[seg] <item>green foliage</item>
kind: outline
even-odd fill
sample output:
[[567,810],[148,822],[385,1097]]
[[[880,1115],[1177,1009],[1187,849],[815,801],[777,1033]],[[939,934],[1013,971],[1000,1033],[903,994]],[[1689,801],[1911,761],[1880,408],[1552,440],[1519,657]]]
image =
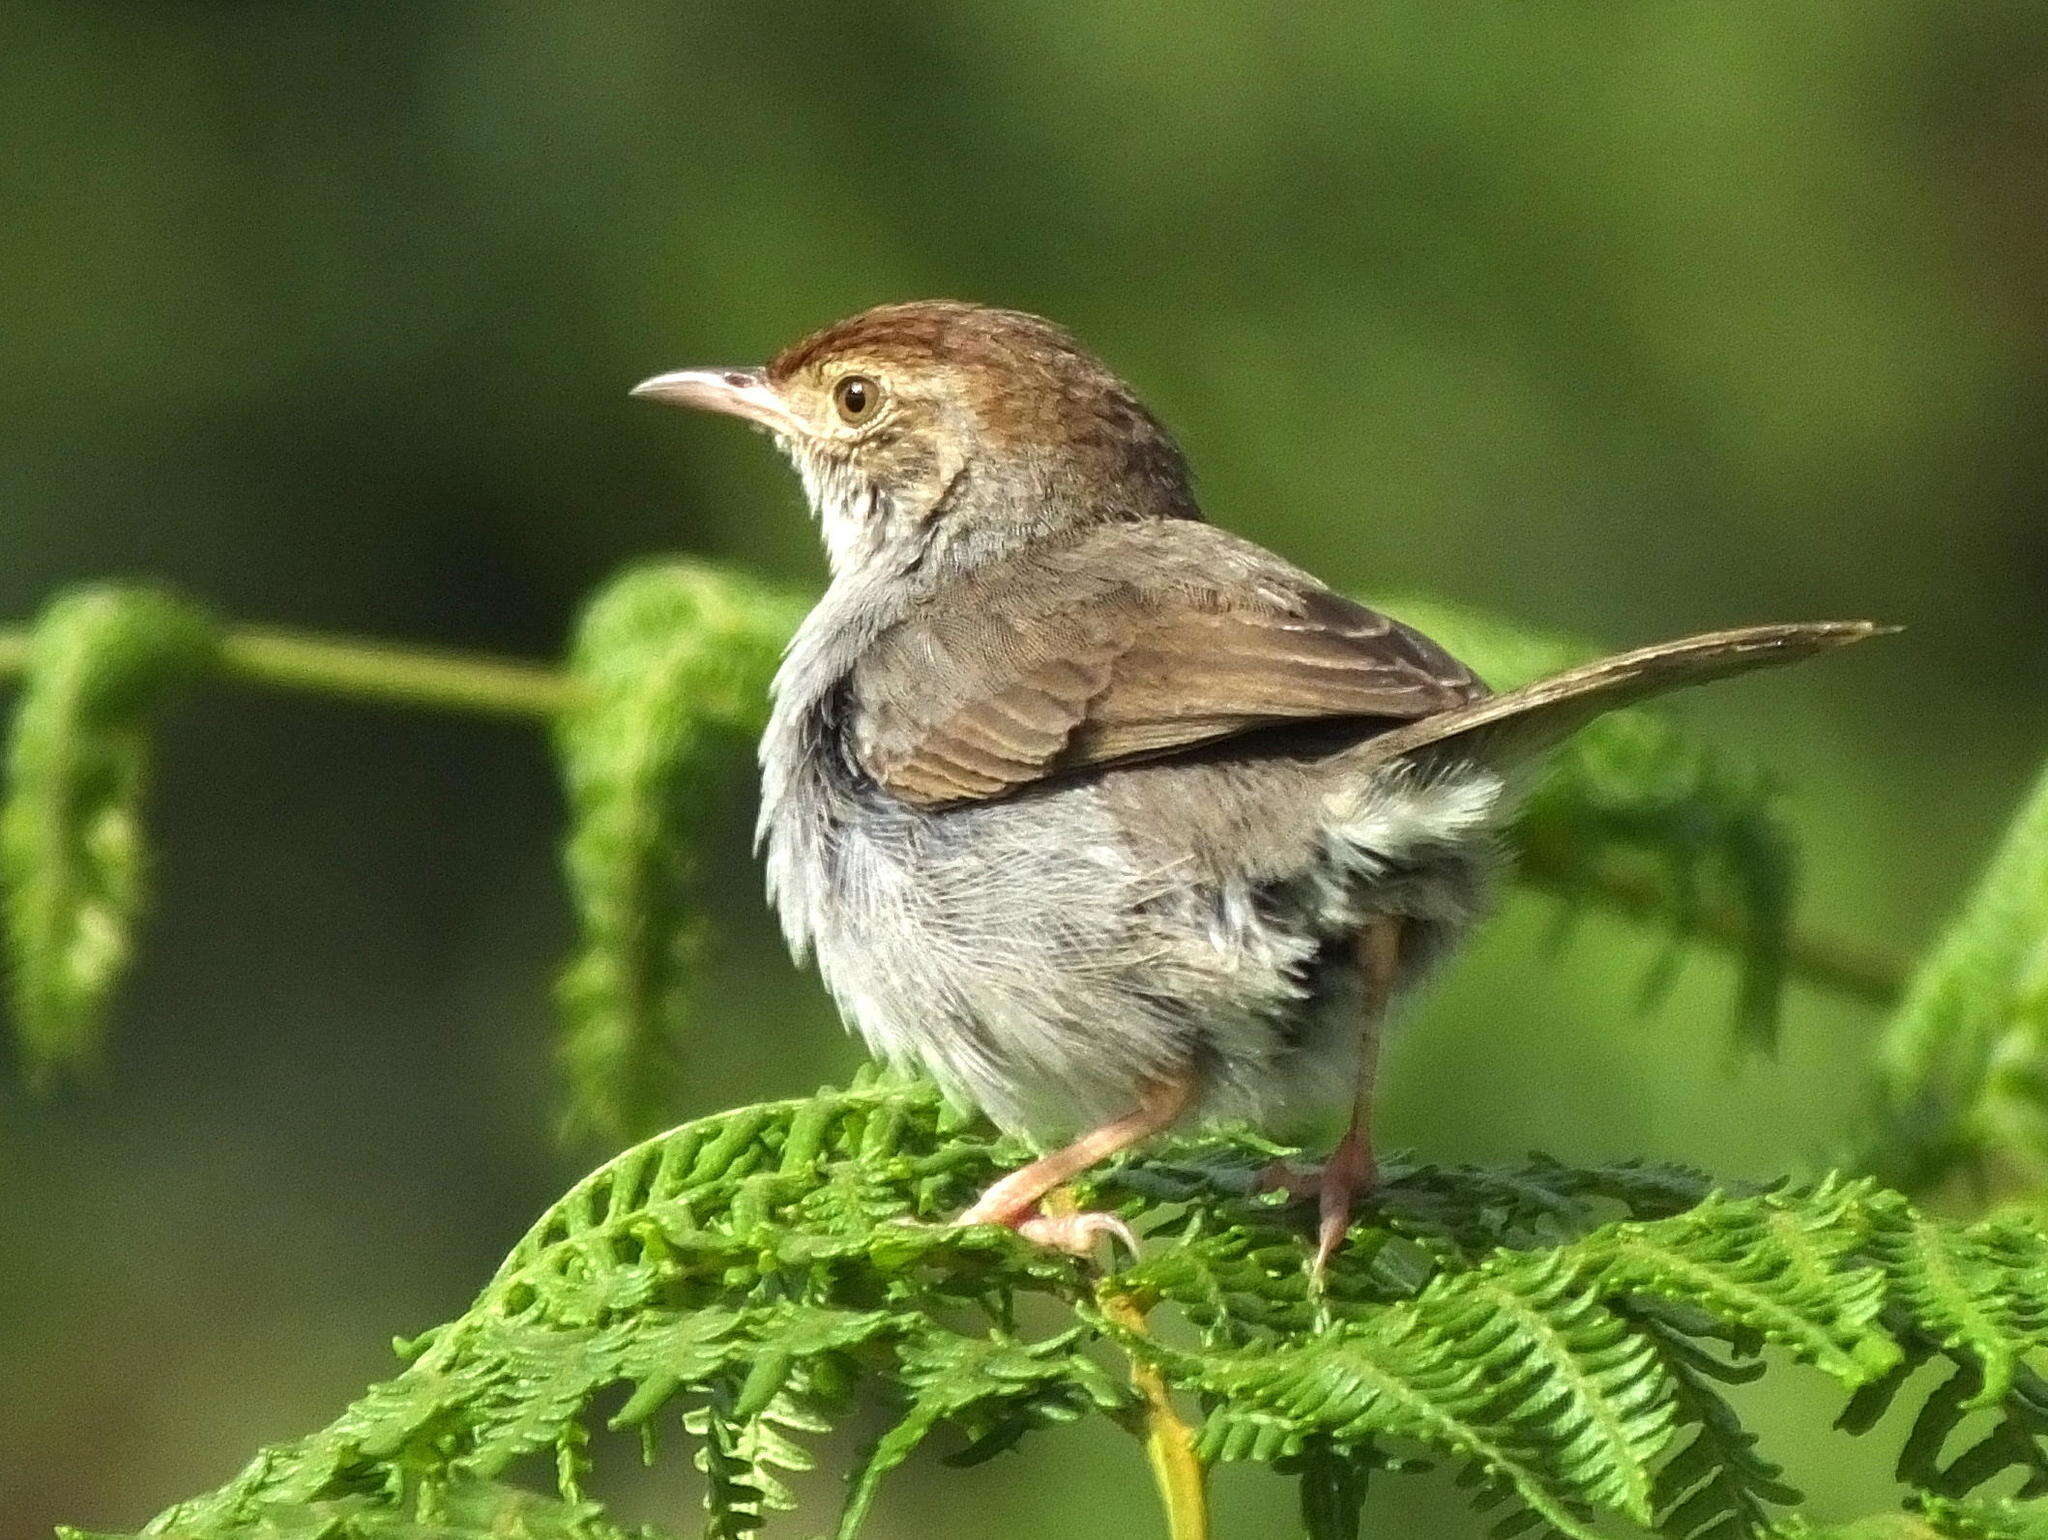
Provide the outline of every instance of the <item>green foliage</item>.
[[[247,1521],[228,1531],[238,1540],[662,1540],[653,1529],[627,1529],[607,1521],[599,1504],[551,1497],[492,1482],[458,1482],[436,1490],[431,1501],[407,1509],[364,1495],[317,1501],[265,1503],[252,1510]],[[66,1527],[65,1540],[118,1540]],[[201,1532],[173,1529],[162,1532],[176,1540]]]
[[1882,1127],[1868,1163],[1899,1183],[1922,1189],[1963,1178],[1978,1188],[2035,1194],[2048,1187],[2048,1076],[2043,1067],[2048,1044],[2048,772],[2032,791],[1973,895],[1918,974],[1885,1034],[1879,1063]]
[[129,964],[131,932],[145,901],[146,865],[140,814],[149,761],[149,730],[166,697],[211,662],[218,640],[210,617],[183,601],[153,590],[105,585],[72,591],[52,603],[35,625],[26,660],[26,681],[8,752],[5,806],[0,808],[0,885],[4,885],[10,995],[23,1059],[32,1079],[91,1062],[102,1039],[107,1001]]
[[[1669,717],[1635,708],[1609,714],[1581,730],[1556,755],[1513,830],[1519,877],[1575,906],[1623,897],[1666,919],[1670,943],[1643,986],[1645,1004],[1653,1003],[1675,978],[1689,941],[1710,917],[1729,920],[1739,942],[1742,966],[1734,1012],[1738,1036],[1749,1046],[1769,1048],[1775,1041],[1793,913],[1797,858],[1768,774],[1693,741]],[[1512,687],[1587,660],[1601,651],[1581,642],[1535,633],[1462,608],[1428,600],[1400,599],[1385,608],[1440,640],[1497,688]]]
[[[738,1540],[797,1504],[791,1479],[856,1405],[881,1403],[891,1420],[849,1477],[839,1534],[858,1531],[886,1475],[942,1433],[975,1461],[1049,1425],[1098,1418],[1143,1431],[1158,1461],[1173,1396],[1200,1411],[1181,1475],[1198,1487],[1198,1462],[1255,1461],[1293,1478],[1313,1540],[1353,1536],[1373,1480],[1443,1460],[1502,1527],[1589,1538],[1621,1523],[1688,1540],[1808,1533],[1783,1515],[1799,1496],[1741,1423],[1725,1391],[1776,1364],[1804,1364],[1843,1387],[1846,1431],[1906,1425],[1896,1467],[1919,1507],[1845,1534],[2032,1535],[2033,1510],[1972,1496],[1999,1478],[2048,1494],[2048,1239],[2030,1219],[1940,1223],[1871,1181],[1720,1192],[1694,1173],[1657,1168],[1458,1170],[1399,1164],[1322,1288],[1310,1285],[1301,1216],[1250,1189],[1271,1148],[1247,1133],[1191,1140],[1091,1177],[1078,1196],[1116,1210],[1147,1236],[1143,1257],[1108,1275],[995,1230],[942,1223],[1025,1150],[969,1126],[926,1086],[869,1078],[850,1089],[706,1118],[634,1146],[572,1191],[515,1250],[469,1312],[405,1347],[410,1364],[312,1436],[267,1450],[230,1484],[165,1513],[151,1532],[184,1536],[623,1536],[588,1494],[611,1432],[637,1433],[648,1459],[679,1442],[700,1476],[708,1537]],[[720,775],[759,728],[774,660],[800,606],[770,590],[690,564],[630,571],[589,608],[563,685],[522,672],[515,689],[460,690],[461,663],[433,663],[435,701],[553,714],[573,818],[566,865],[584,936],[560,986],[574,1124],[616,1139],[662,1121],[690,1005],[695,834]],[[139,906],[138,813],[150,720],[172,685],[209,665],[315,689],[341,652],[351,694],[376,691],[376,653],[218,635],[198,611],[148,592],[94,588],[53,605],[29,649],[0,837],[17,1013],[39,1067],[88,1052]],[[1675,948],[1703,926],[1745,950],[1738,1020],[1750,1039],[1767,1039],[1788,956],[1790,848],[1762,777],[1728,769],[1655,716],[1634,710],[1596,724],[1564,751],[1515,830],[1527,878],[1568,898],[1668,913]],[[2048,789],[2043,790],[1902,1011],[1885,1066],[1890,1124],[1913,1134],[1914,1179],[1997,1157],[2037,1183],[2048,1144],[2034,1138],[2048,912]],[[1586,650],[1433,605],[1393,605],[1505,685],[1572,661]],[[418,669],[392,691],[421,700]]]
[[584,614],[569,662],[580,696],[557,723],[557,740],[573,821],[564,859],[583,938],[559,985],[572,1126],[620,1142],[657,1129],[672,1106],[676,1050],[688,1020],[691,961],[700,940],[689,896],[696,828],[720,770],[739,761],[766,716],[766,681],[798,614],[795,604],[758,584],[692,563],[670,562],[631,569],[594,598]]
[[2002,1500],[1959,1500],[1922,1495],[1909,1513],[1871,1517],[1840,1525],[1816,1526],[1802,1519],[1790,1519],[1772,1533],[1781,1540],[2048,1540],[2048,1508]]
[[[1614,1519],[1682,1538],[1761,1536],[1794,1493],[1743,1433],[1720,1388],[1773,1362],[1809,1365],[1845,1390],[1845,1424],[1867,1430],[1929,1363],[1951,1371],[1921,1405],[1901,1464],[1918,1484],[1957,1497],[2015,1468],[2034,1480],[2048,1473],[2040,1383],[2025,1361],[2048,1344],[2040,1303],[2048,1236],[2012,1220],[1942,1226],[1866,1180],[1728,1193],[1685,1170],[1653,1167],[1458,1169],[1397,1164],[1320,1292],[1309,1280],[1305,1216],[1249,1189],[1270,1147],[1245,1135],[1213,1134],[1101,1173],[1081,1192],[1146,1233],[1144,1257],[1106,1275],[993,1228],[947,1229],[940,1222],[1023,1151],[962,1122],[927,1085],[870,1077],[850,1088],[703,1118],[630,1149],[576,1187],[521,1240],[467,1314],[401,1348],[411,1363],[315,1435],[265,1451],[225,1488],[167,1511],[149,1532],[208,1540],[331,1510],[429,1520],[457,1493],[551,1469],[564,1503],[583,1503],[603,1430],[636,1431],[649,1457],[681,1438],[706,1478],[707,1536],[743,1537],[792,1501],[779,1473],[809,1466],[807,1444],[870,1399],[893,1419],[850,1480],[839,1535],[855,1534],[884,1475],[944,1429],[963,1460],[985,1459],[1047,1424],[1131,1413],[1130,1366],[1147,1365],[1203,1412],[1196,1444],[1204,1460],[1258,1460],[1295,1475],[1316,1537],[1346,1534],[1370,1480],[1426,1457],[1449,1461],[1501,1525],[1592,1538]],[[1976,1436],[1969,1453],[1939,1468],[1913,1451]]]

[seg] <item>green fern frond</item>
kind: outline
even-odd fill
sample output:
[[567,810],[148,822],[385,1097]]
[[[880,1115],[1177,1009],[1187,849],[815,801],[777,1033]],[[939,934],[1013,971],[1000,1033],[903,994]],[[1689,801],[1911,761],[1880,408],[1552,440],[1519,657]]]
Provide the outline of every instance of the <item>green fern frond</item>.
[[838,1531],[841,1540],[851,1540],[866,1517],[882,1477],[906,1460],[943,1422],[951,1421],[969,1440],[954,1463],[974,1463],[1007,1448],[1031,1428],[1071,1422],[1094,1410],[1115,1410],[1129,1398],[1079,1346],[1082,1327],[1038,1342],[1018,1341],[999,1328],[977,1338],[919,1328],[906,1336],[898,1381],[908,1393],[908,1405],[899,1421],[881,1437],[853,1476]]
[[713,1385],[708,1403],[683,1415],[682,1428],[700,1440],[693,1462],[706,1479],[707,1540],[740,1540],[763,1526],[771,1513],[792,1511],[797,1503],[781,1475],[811,1470],[814,1462],[797,1437],[829,1431],[833,1423],[811,1405],[801,1388],[809,1378],[780,1344],[764,1352],[744,1374],[728,1374]]
[[213,660],[218,637],[210,617],[178,598],[149,589],[101,586],[74,591],[56,600],[35,624],[8,751],[6,801],[0,812],[0,884],[4,884],[10,996],[25,1068],[35,1081],[90,1062],[99,1052],[110,997],[127,970],[135,925],[145,902],[146,863],[139,811],[148,771],[148,733],[165,699]]
[[1745,1383],[1760,1376],[1764,1366],[1756,1360],[1731,1364],[1669,1325],[1653,1301],[1637,1302],[1638,1317],[1674,1386],[1675,1423],[1687,1433],[1658,1470],[1653,1495],[1657,1532],[1677,1540],[1746,1540],[1767,1530],[1774,1509],[1798,1502],[1800,1493],[1784,1481],[1782,1468],[1757,1453],[1757,1438],[1742,1427],[1730,1406],[1713,1387],[1718,1383]]
[[1562,1445],[1585,1424],[1527,1416],[1512,1395],[1500,1406],[1491,1381],[1497,1365],[1485,1358],[1464,1358],[1458,1338],[1441,1336],[1423,1324],[1431,1298],[1412,1306],[1396,1306],[1371,1323],[1334,1329],[1297,1346],[1268,1346],[1174,1364],[1178,1378],[1225,1404],[1250,1403],[1292,1430],[1317,1432],[1343,1444],[1371,1437],[1400,1438],[1457,1456],[1490,1507],[1509,1494],[1556,1531],[1580,1540],[1598,1540],[1588,1514],[1599,1489],[1613,1493],[1609,1469],[1589,1469],[1584,1491],[1563,1490],[1549,1470],[1565,1453]]
[[571,1129],[621,1142],[660,1127],[672,1108],[676,1055],[690,1007],[690,964],[701,934],[689,887],[697,826],[722,768],[741,762],[766,714],[766,684],[799,612],[789,600],[752,581],[692,563],[672,562],[631,569],[595,597],[583,615],[569,665],[581,691],[556,728],[572,820],[564,858],[583,938],[558,987]]
[[1931,1357],[1955,1371],[1919,1408],[1901,1469],[1919,1488],[1957,1497],[2016,1465],[2038,1478],[2048,1466],[2048,1409],[2036,1373],[2048,1236],[2016,1219],[1945,1228],[1867,1181],[1728,1194],[1689,1173],[1642,1167],[1467,1170],[1389,1163],[1385,1188],[1318,1290],[1304,1216],[1249,1188],[1272,1147],[1247,1135],[1216,1133],[1099,1173],[1076,1196],[1123,1214],[1147,1235],[1145,1256],[1108,1277],[993,1228],[951,1229],[939,1222],[1024,1151],[962,1123],[931,1087],[870,1075],[849,1088],[704,1118],[632,1148],[571,1190],[519,1243],[468,1313],[404,1347],[411,1364],[313,1436],[268,1450],[225,1488],[165,1513],[151,1531],[203,1540],[247,1530],[279,1507],[365,1502],[419,1517],[455,1491],[550,1460],[564,1500],[581,1501],[599,1406],[624,1395],[609,1427],[682,1430],[706,1476],[711,1536],[748,1535],[792,1500],[783,1474],[808,1467],[805,1443],[863,1399],[893,1408],[894,1420],[851,1478],[839,1534],[854,1536],[886,1474],[943,1431],[965,1461],[988,1457],[1042,1427],[1084,1417],[1131,1422],[1134,1397],[1103,1355],[1119,1353],[1201,1404],[1200,1456],[1266,1462],[1295,1476],[1319,1540],[1350,1532],[1368,1476],[1435,1456],[1461,1468],[1476,1503],[1504,1525],[1591,1538],[1617,1518],[1687,1540],[1756,1538],[1796,1496],[1742,1428],[1720,1387],[1776,1360],[1812,1364],[1853,1392],[1845,1424],[1868,1428]]
[[1606,1235],[1605,1277],[1633,1292],[1703,1309],[1724,1326],[1779,1347],[1854,1389],[1895,1366],[1902,1351],[1877,1324],[1887,1278],[1861,1257],[1877,1192],[1870,1184],[1843,1184],[1829,1179],[1813,1189],[1740,1198],[1711,1196],[1692,1210],[1666,1219],[1618,1226]]
[[[1971,1405],[1994,1405],[2007,1398],[2026,1349],[2048,1340],[2040,1315],[2048,1302],[2043,1296],[2036,1249],[2024,1243],[2024,1233],[2006,1219],[1967,1229],[1939,1225],[1900,1206],[1881,1215],[1869,1248],[1889,1276],[1890,1290],[1928,1342],[1976,1373],[1982,1385]],[[2011,1260],[2002,1254],[2005,1242],[2021,1241],[2021,1254]]]
[[1867,1163],[1897,1184],[1919,1191],[1964,1177],[1980,1189],[2036,1194],[2048,1187],[2048,772],[2034,786],[1970,899],[1911,983],[1907,996],[1885,1032],[1880,1058],[1881,1127]]
[[[1668,945],[1644,982],[1643,1000],[1653,1004],[1675,978],[1691,938],[1711,919],[1736,932],[1742,962],[1733,1016],[1740,1042],[1763,1049],[1773,1046],[1784,983],[1797,873],[1796,853],[1771,780],[1761,769],[1707,749],[1654,710],[1630,709],[1599,718],[1561,746],[1512,831],[1521,878],[1572,906],[1625,893],[1667,922]],[[1497,688],[1512,687],[1588,660],[1601,649],[1527,629],[1442,602],[1402,597],[1382,606],[1437,638]]]

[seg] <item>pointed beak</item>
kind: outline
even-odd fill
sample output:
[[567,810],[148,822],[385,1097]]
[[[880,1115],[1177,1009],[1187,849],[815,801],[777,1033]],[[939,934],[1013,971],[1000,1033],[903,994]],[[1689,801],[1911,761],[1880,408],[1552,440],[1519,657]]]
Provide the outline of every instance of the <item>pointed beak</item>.
[[804,429],[761,369],[683,369],[651,377],[632,388],[630,395],[676,406],[734,415],[756,423],[784,436],[799,436]]

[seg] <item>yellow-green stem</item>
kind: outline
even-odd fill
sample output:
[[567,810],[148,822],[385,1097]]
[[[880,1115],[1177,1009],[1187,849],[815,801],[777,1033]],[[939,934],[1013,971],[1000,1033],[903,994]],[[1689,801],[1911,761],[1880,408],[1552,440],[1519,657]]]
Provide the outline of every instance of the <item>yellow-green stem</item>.
[[482,714],[549,718],[568,708],[575,691],[566,674],[547,666],[450,651],[402,648],[374,642],[346,641],[264,628],[236,628],[226,633],[221,646],[222,666],[230,675],[252,683],[369,701]]
[[[1209,1540],[1209,1526],[1205,1467],[1195,1451],[1193,1432],[1172,1402],[1170,1390],[1156,1366],[1134,1356],[1131,1361],[1131,1381],[1143,1404],[1139,1417],[1140,1431],[1166,1521],[1169,1540]],[[1128,1333],[1141,1337],[1147,1335],[1144,1314],[1128,1296],[1101,1292],[1097,1301],[1105,1316]]]

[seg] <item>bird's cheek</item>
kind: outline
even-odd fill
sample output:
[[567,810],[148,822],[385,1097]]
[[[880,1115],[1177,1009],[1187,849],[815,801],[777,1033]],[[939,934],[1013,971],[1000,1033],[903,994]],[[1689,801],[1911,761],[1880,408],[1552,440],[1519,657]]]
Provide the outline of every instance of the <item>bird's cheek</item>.
[[968,460],[964,454],[945,444],[926,444],[916,447],[913,463],[906,466],[903,485],[916,489],[905,501],[905,513],[921,526],[946,515],[967,474]]

